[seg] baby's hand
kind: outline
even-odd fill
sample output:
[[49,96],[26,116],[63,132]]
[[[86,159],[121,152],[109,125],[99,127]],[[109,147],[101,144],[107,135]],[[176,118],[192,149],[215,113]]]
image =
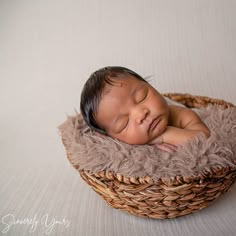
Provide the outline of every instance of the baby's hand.
[[187,142],[200,133],[200,131],[192,130],[188,130],[171,126],[168,126],[167,128],[162,135],[159,136],[155,139],[150,144],[161,150],[173,153],[173,152],[177,151],[178,147],[179,147]]
[[171,126],[168,126],[166,130],[162,135],[163,139],[163,142],[166,143],[173,145],[182,145],[184,144],[191,139],[197,135],[201,133],[201,131],[197,130],[189,130],[175,127]]
[[168,153],[172,153],[176,152],[178,147],[174,145],[166,143],[157,143],[153,145],[155,147],[163,151],[170,152]]

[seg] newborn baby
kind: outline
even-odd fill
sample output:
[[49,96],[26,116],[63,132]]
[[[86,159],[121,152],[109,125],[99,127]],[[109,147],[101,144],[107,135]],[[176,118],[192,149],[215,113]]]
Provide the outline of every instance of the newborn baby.
[[81,96],[81,100],[80,107],[82,116],[89,127],[101,133],[129,144],[144,144],[153,145],[158,148],[165,151],[175,151],[178,146],[183,144],[201,132],[208,138],[210,133],[208,129],[195,112],[187,108],[173,105],[168,105],[162,95],[155,89],[143,78],[135,72],[123,67],[113,67],[105,67],[93,73],[84,86]]

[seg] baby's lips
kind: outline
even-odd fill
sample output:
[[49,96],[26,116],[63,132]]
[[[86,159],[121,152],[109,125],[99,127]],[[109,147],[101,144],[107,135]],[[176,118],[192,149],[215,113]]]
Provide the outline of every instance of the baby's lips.
[[153,119],[149,126],[149,130],[153,130],[159,122],[159,119],[157,118],[155,119]]

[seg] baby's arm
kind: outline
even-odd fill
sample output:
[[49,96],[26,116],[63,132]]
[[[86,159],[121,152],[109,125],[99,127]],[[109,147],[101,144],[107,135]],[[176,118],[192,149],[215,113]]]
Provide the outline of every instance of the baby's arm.
[[164,143],[168,143],[174,145],[179,145],[183,144],[201,132],[204,133],[206,137],[209,137],[210,133],[210,132],[206,125],[204,124],[196,113],[189,109],[178,106],[169,106],[170,110],[170,120],[169,125],[165,131],[162,135],[162,139]]

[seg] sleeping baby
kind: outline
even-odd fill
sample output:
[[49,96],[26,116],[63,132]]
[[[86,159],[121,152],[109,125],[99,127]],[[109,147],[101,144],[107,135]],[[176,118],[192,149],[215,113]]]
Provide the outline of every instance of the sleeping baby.
[[194,111],[184,107],[173,105],[169,105],[162,95],[155,89],[143,78],[135,72],[123,67],[113,66],[103,68],[93,73],[85,84],[81,96],[80,109],[83,117],[88,126],[92,129],[128,144],[132,144],[143,145],[141,144],[153,145],[159,149],[170,152],[176,151],[177,147],[185,143],[200,133],[202,133],[208,138],[210,133],[208,128]]

